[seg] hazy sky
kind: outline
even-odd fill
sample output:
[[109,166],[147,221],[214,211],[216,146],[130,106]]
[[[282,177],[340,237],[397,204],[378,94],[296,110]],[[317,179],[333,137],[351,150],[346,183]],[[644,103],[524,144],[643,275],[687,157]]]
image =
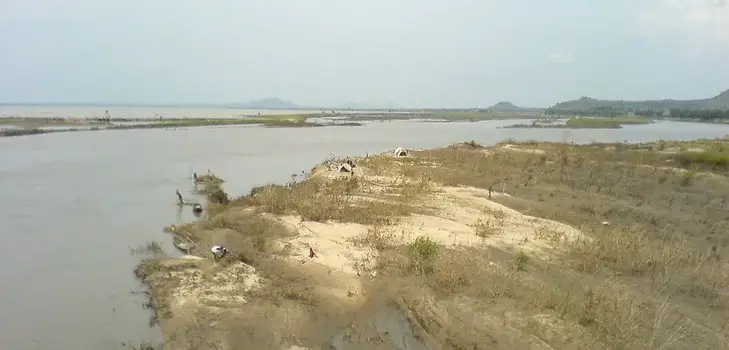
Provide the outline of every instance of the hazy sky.
[[386,103],[391,100],[404,107],[484,107],[504,99],[524,106],[544,106],[583,96],[614,99],[698,98],[712,96],[729,88],[729,5],[727,0],[367,0],[117,0],[0,0],[0,102],[228,103],[275,96],[302,105],[331,105],[352,102]]

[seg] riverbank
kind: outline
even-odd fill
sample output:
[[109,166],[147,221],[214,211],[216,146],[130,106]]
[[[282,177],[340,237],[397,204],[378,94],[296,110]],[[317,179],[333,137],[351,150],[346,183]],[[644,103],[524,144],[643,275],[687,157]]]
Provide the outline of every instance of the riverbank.
[[[726,348],[725,314],[729,305],[729,271],[726,267],[726,201],[729,196],[726,158],[729,139],[632,145],[610,144],[580,146],[549,143],[504,143],[489,148],[470,142],[440,149],[411,151],[405,158],[387,154],[356,158],[354,172],[340,172],[341,159],[316,166],[303,178],[294,177],[290,184],[256,187],[249,194],[230,200],[217,199],[210,216],[173,230],[198,245],[187,257],[177,258],[159,257],[142,262],[136,272],[149,288],[150,304],[164,333],[167,349],[213,349],[245,346],[264,349],[307,349],[333,343],[335,348],[403,349],[402,341],[411,342],[409,349],[628,348]],[[207,252],[215,243],[227,246],[233,253],[217,264]],[[219,193],[217,185],[205,193]]]
[[386,121],[403,120],[414,120],[412,119],[443,122],[474,122],[483,121],[506,120],[534,118],[541,114],[537,111],[519,112],[508,112],[483,110],[463,111],[452,111],[445,110],[441,111],[413,112],[378,113],[356,114],[347,115],[347,119],[354,120]]
[[506,128],[553,128],[576,129],[619,129],[623,127],[623,125],[633,125],[650,124],[654,122],[653,120],[644,118],[620,117],[574,117],[568,119],[563,123],[558,123],[553,120],[547,119],[536,120],[528,124],[517,124],[503,127]]

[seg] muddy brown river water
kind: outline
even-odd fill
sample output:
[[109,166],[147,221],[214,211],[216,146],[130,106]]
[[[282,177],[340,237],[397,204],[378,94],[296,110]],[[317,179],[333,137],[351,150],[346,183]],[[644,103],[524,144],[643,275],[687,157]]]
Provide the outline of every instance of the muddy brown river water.
[[[130,252],[130,248],[154,240],[163,242],[167,252],[173,252],[169,237],[161,230],[163,226],[178,221],[175,188],[189,197],[192,189],[190,177],[193,171],[201,173],[209,169],[228,181],[225,189],[234,196],[262,183],[288,181],[291,174],[307,170],[330,154],[357,155],[386,151],[397,147],[424,148],[443,146],[453,142],[473,140],[483,144],[492,144],[504,139],[589,142],[596,141],[648,141],[660,139],[689,139],[719,137],[729,134],[729,125],[717,125],[669,122],[599,130],[496,129],[500,126],[527,122],[522,120],[469,123],[377,122],[361,127],[303,128],[262,128],[250,126],[220,127],[201,127],[171,130],[129,130],[74,132],[0,139],[0,221],[3,225],[0,234],[0,341],[3,349],[123,349],[121,343],[159,340],[158,329],[148,327],[150,313],[142,307],[144,297],[133,292],[142,289],[131,273],[139,258]],[[185,209],[181,220],[194,220],[192,213]]]

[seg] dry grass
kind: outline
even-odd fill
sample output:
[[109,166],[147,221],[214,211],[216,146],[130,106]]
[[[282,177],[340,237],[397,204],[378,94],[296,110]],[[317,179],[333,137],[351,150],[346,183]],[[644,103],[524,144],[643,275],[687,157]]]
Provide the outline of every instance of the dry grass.
[[[566,348],[571,347],[595,349],[654,349],[683,348],[689,344],[701,344],[705,349],[715,345],[715,338],[704,333],[705,329],[683,314],[667,295],[657,300],[652,294],[637,290],[617,277],[590,280],[579,274],[566,274],[556,268],[542,270],[530,265],[531,259],[525,252],[517,252],[512,262],[495,263],[480,250],[453,250],[440,247],[437,258],[428,262],[430,269],[422,269],[423,258],[411,252],[396,253],[392,251],[381,259],[382,281],[399,285],[392,294],[404,296],[416,289],[421,297],[432,298],[434,304],[447,305],[464,302],[472,307],[490,305],[483,310],[474,309],[473,313],[519,312],[532,327],[524,327],[523,331],[538,337],[554,348]],[[445,341],[456,348],[491,349],[494,339],[500,339],[499,330],[476,324],[467,325],[471,331],[464,334],[461,323],[451,321],[435,325],[445,332]],[[566,340],[553,334],[556,330],[551,326],[530,324],[540,315],[571,325],[580,336]],[[406,303],[410,309],[426,318],[427,308],[417,303]],[[438,329],[427,329],[434,334]],[[457,310],[447,308],[449,313]]]
[[712,308],[726,308],[729,304],[729,267],[715,250],[704,251],[683,238],[672,236],[665,239],[653,239],[640,229],[636,228],[594,234],[592,241],[577,241],[567,248],[571,256],[573,265],[579,272],[594,273],[602,270],[643,279],[668,295],[676,296],[683,295],[701,302]]
[[[206,196],[211,205],[227,205],[230,201],[227,194],[222,187],[224,181],[214,174],[213,173],[210,173],[199,176],[196,182],[196,190],[198,193]],[[214,209],[219,211],[223,208],[217,207]]]
[[360,246],[365,246],[373,248],[378,251],[383,251],[395,245],[397,241],[395,234],[379,224],[368,228],[365,234],[352,240],[355,245]]
[[[722,234],[727,228],[726,200],[729,196],[729,182],[725,177],[699,173],[698,168],[722,175],[723,169],[714,163],[702,167],[693,162],[674,162],[679,156],[654,152],[662,145],[606,145],[582,146],[542,143],[514,144],[518,149],[543,151],[531,152],[492,148],[486,152],[476,143],[461,144],[442,149],[417,152],[409,159],[398,159],[396,166],[387,166],[391,159],[372,157],[364,163],[378,175],[409,174],[415,179],[428,179],[435,183],[453,186],[462,185],[493,189],[496,194],[504,188],[511,197],[495,196],[494,200],[530,214],[573,224],[588,232],[590,237],[561,245],[563,255],[547,267],[535,267],[527,252],[515,251],[512,257],[489,260],[481,251],[457,251],[441,248],[435,259],[423,259],[413,252],[382,244],[380,235],[370,235],[371,244],[382,251],[379,268],[381,278],[401,281],[408,277],[408,286],[399,288],[397,292],[407,294],[406,288],[425,290],[442,303],[466,297],[491,302],[508,300],[511,309],[528,314],[548,313],[551,317],[568,322],[584,332],[577,341],[585,348],[669,349],[690,346],[704,348],[726,348],[723,311],[729,307],[729,266],[725,257],[727,243]],[[482,218],[473,225],[476,234],[485,237],[500,234],[497,223]],[[547,334],[553,331],[543,325],[530,330],[555,349],[569,345]],[[498,336],[485,331],[480,338],[471,333],[465,338],[486,342]],[[457,335],[450,334],[449,342],[459,342]],[[697,147],[686,143],[685,148]]]
[[266,284],[253,295],[269,300],[279,305],[285,300],[291,300],[311,306],[316,306],[321,302],[320,297],[316,295],[314,289],[317,284],[316,280],[300,273],[293,267],[289,264],[275,259],[271,259],[259,264],[259,273],[266,278]]
[[494,200],[530,214],[569,223],[579,227],[597,225],[606,218],[614,223],[627,225],[642,224],[648,231],[659,233],[665,229],[683,231],[688,235],[715,236],[729,227],[724,221],[727,217],[723,209],[729,194],[725,177],[710,177],[702,173],[670,168],[681,165],[672,162],[674,155],[641,150],[638,146],[618,148],[622,145],[578,146],[543,143],[518,144],[519,149],[545,151],[542,153],[516,152],[508,149],[494,148],[486,154],[478,149],[456,147],[416,152],[414,158],[401,166],[408,168],[399,172],[413,174],[440,184],[452,186],[464,185],[487,189],[491,187],[496,194],[504,191],[514,197],[495,196]]
[[498,221],[498,219],[490,219],[492,218],[485,219],[481,218],[475,223],[472,226],[477,236],[484,238],[501,234],[503,234],[503,222],[501,225]]
[[[587,349],[710,349],[729,348],[726,312],[729,308],[728,215],[729,182],[722,167],[704,156],[687,159],[685,151],[669,152],[672,148],[719,150],[727,140],[706,140],[689,143],[659,143],[643,145],[608,144],[583,146],[536,142],[503,144],[487,149],[473,142],[440,149],[414,152],[409,157],[373,156],[356,160],[362,172],[321,182],[315,179],[256,188],[250,194],[221,205],[221,214],[177,230],[199,240],[209,231],[230,230],[235,235],[227,241],[234,251],[226,263],[242,261],[254,265],[267,282],[255,296],[281,306],[290,301],[316,311],[327,301],[316,293],[317,280],[272,255],[277,240],[295,233],[262,214],[299,214],[303,220],[350,222],[369,225],[369,229],[351,242],[377,251],[374,279],[368,281],[366,295],[380,295],[411,311],[415,322],[445,348],[462,349],[524,348]],[[548,239],[558,247],[551,261],[521,249],[506,251],[493,248],[444,246],[423,235],[404,245],[391,226],[409,214],[426,211],[424,199],[444,185],[477,187],[494,190],[492,200],[527,214],[568,223],[582,230],[588,237],[569,241],[546,229],[535,231],[535,237]],[[504,234],[504,213],[486,212],[472,226],[476,235],[487,238]]]
[[249,195],[235,200],[233,205],[244,206],[255,206],[273,214],[299,214],[303,220],[322,222],[330,221],[349,222],[372,225],[387,225],[395,223],[398,218],[414,212],[413,208],[402,200],[403,197],[412,196],[412,185],[406,185],[398,186],[400,193],[395,193],[395,200],[389,196],[386,201],[370,197],[360,191],[362,187],[360,178],[356,176],[335,178],[331,183],[324,184],[314,181],[293,182],[286,185],[270,185],[254,188]]

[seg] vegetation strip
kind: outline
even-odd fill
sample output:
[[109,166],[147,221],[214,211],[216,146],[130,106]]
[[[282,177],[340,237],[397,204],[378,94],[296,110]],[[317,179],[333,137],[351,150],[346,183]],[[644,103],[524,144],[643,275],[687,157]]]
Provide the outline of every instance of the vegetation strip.
[[[173,120],[143,119],[132,120],[137,124],[122,125],[113,123],[129,121],[115,118],[113,122],[108,121],[80,120],[69,120],[61,118],[0,118],[0,124],[19,126],[19,128],[5,129],[0,129],[0,137],[14,136],[35,135],[60,132],[144,129],[213,126],[256,125],[267,127],[315,127],[338,126],[361,126],[362,124],[353,122],[341,123],[319,123],[309,122],[307,115],[279,115],[240,119],[177,119]],[[56,127],[56,129],[46,129],[50,127]]]

